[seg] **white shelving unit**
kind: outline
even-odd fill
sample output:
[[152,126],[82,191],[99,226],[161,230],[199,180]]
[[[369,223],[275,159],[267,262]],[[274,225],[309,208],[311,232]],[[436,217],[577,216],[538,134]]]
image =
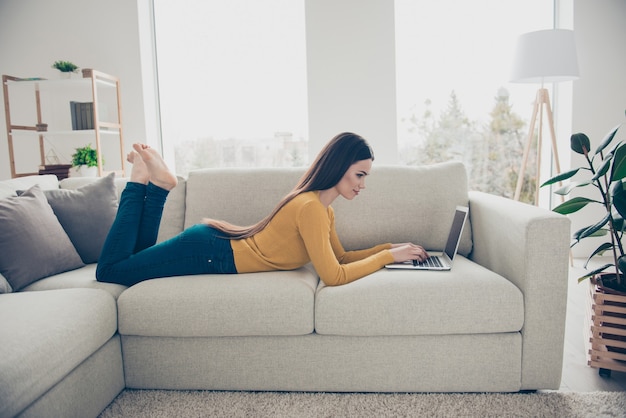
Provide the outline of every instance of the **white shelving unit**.
[[[18,141],[22,137],[35,136],[39,138],[39,150],[41,165],[45,165],[46,160],[45,137],[72,137],[83,138],[95,139],[95,145],[98,156],[98,176],[105,175],[103,160],[103,140],[119,139],[119,145],[121,170],[116,171],[120,176],[125,176],[125,165],[120,93],[120,83],[118,78],[92,69],[82,69],[82,78],[52,80],[36,78],[22,78],[6,75],[2,75],[7,134],[11,173],[12,178],[38,174],[34,172],[16,172],[16,166],[14,141]],[[68,130],[67,125],[55,124],[48,126],[46,121],[42,119],[42,98],[43,94],[55,95],[55,91],[67,91],[72,92],[74,88],[88,92],[89,99],[93,105],[93,129]],[[10,90],[13,85],[28,88],[35,96],[36,120],[34,124],[18,125],[12,123],[10,103],[11,99]],[[112,112],[113,118],[109,114],[104,121],[102,115],[100,97],[105,88],[113,91],[116,111]],[[69,107],[69,102],[54,104]]]

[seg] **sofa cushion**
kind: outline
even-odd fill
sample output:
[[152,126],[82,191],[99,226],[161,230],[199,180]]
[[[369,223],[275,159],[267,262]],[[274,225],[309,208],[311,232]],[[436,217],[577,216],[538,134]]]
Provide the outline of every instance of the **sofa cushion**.
[[106,291],[116,299],[128,287],[123,285],[112,283],[100,282],[96,280],[95,275],[97,264],[89,264],[81,268],[61,273],[43,278],[21,289],[21,291],[37,291],[76,288],[83,288],[100,289]]
[[[42,190],[49,190],[58,188],[58,178],[54,175],[33,175],[0,181],[0,199],[17,196],[17,190],[25,190],[30,188],[35,185],[39,185]],[[0,275],[0,294],[13,292],[11,286],[4,276]]]
[[517,332],[522,328],[524,321],[524,304],[522,292],[508,280],[461,256],[457,256],[453,269],[448,272],[396,270],[383,269],[365,278],[343,286],[327,287],[321,281],[317,291],[315,313],[315,330],[320,334],[354,336],[473,334],[488,333]]
[[163,211],[163,216],[161,222],[157,239],[157,242],[161,242],[173,237],[184,230],[185,212],[186,186],[187,182],[185,178],[178,176],[178,183],[176,187],[169,192]]
[[[335,210],[336,228],[342,243],[346,249],[368,248],[382,242],[411,242],[422,245],[429,250],[443,251],[452,222],[456,206],[468,206],[469,199],[467,175],[464,165],[459,162],[447,162],[424,166],[374,166],[366,181],[366,189],[351,201],[336,199],[332,205]],[[471,221],[469,217],[458,250],[460,254],[467,256],[472,251]]]
[[0,295],[0,371],[0,416],[14,416],[38,398],[62,379],[102,346],[115,334],[117,325],[115,300],[104,291],[92,289],[66,289],[62,290],[35,292],[25,292]]
[[[335,211],[336,229],[341,242],[347,250],[367,248],[386,242],[412,242],[422,245],[430,250],[440,250],[444,248],[456,206],[467,206],[469,202],[467,176],[464,165],[458,161],[417,167],[374,165],[366,181],[366,189],[356,198],[350,201],[338,197],[332,204]],[[293,189],[305,169],[279,168],[273,169],[204,169],[190,172],[187,184],[185,227],[189,227],[207,217],[224,220],[239,225],[252,225],[270,213],[281,198]],[[459,253],[466,256],[472,251],[471,219],[468,219],[459,248]]]
[[36,185],[37,185],[43,190],[53,190],[59,188],[59,181],[56,175],[49,174],[47,175],[34,175],[14,178],[6,180],[0,181],[0,188],[5,194],[9,189],[14,191],[21,190],[26,190]]
[[185,210],[185,228],[201,222],[203,218],[212,218],[227,221],[237,225],[250,225],[256,223],[269,214],[279,201],[283,197],[292,189],[304,172],[303,168],[222,168],[218,169],[206,169],[191,171],[187,181],[186,205]]
[[67,235],[58,221],[40,188],[36,185],[21,195],[0,200],[0,223],[2,230],[2,235],[0,239],[0,270],[15,291],[43,277],[80,267],[84,265]]
[[0,199],[3,199],[9,197],[13,197],[17,195],[15,190],[11,187],[1,182],[0,183]]
[[75,190],[60,189],[44,191],[49,203],[63,228],[69,237],[84,263],[93,263],[98,260],[103,245],[117,212],[118,200],[114,182],[115,172]]
[[173,337],[259,336],[264,335],[306,335],[313,331],[315,289],[318,282],[316,275],[306,267],[293,271],[271,272],[231,275],[204,275],[157,279],[141,282],[129,288],[121,294],[118,300],[119,332],[123,335]]

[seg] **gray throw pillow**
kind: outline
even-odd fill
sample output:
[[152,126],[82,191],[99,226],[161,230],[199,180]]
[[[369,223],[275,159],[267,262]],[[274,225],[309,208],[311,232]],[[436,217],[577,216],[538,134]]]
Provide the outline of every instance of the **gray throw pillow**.
[[10,284],[13,290],[17,291],[41,278],[78,268],[84,265],[67,235],[58,221],[39,186],[34,186],[20,196],[7,198],[0,200],[0,272]]
[[43,191],[57,218],[73,244],[84,263],[93,263],[98,261],[102,247],[117,213],[118,203],[117,193],[114,181],[116,173],[112,173],[107,176],[74,190],[60,189]]

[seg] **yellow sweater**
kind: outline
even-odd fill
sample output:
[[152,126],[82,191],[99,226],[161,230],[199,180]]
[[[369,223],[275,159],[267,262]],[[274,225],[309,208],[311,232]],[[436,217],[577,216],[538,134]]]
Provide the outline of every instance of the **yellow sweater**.
[[393,257],[390,251],[391,244],[381,244],[369,249],[354,251],[345,251],[340,242],[335,230],[334,212],[331,206],[327,208],[319,200],[319,192],[306,192],[297,196],[280,210],[264,230],[250,238],[231,241],[236,268],[239,273],[297,269],[311,261],[324,284],[332,286],[348,283],[368,275],[393,262]]

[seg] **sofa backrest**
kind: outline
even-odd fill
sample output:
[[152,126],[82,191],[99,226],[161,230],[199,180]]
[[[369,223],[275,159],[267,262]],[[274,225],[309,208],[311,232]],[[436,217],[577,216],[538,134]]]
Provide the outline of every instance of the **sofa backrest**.
[[58,189],[59,185],[59,181],[55,175],[49,174],[47,175],[34,175],[21,177],[0,181],[0,198],[2,198],[16,195],[16,191],[24,191],[38,184],[42,190],[49,190]]
[[[366,248],[384,242],[415,242],[431,250],[440,250],[444,247],[456,205],[468,205],[468,185],[465,167],[459,162],[448,162],[426,166],[385,166],[374,164],[371,175],[366,178],[366,189],[351,202],[339,197],[332,205],[335,211],[337,233],[346,249]],[[187,179],[179,178],[179,184],[170,194],[164,210],[159,236],[159,242],[169,238],[207,217],[224,220],[240,225],[250,225],[260,220],[270,212],[281,198],[293,188],[304,172],[306,168],[221,168],[190,171]],[[471,222],[467,222],[459,249],[459,254],[468,255],[472,250]],[[73,189],[97,179],[71,178],[61,181],[61,187]],[[120,194],[128,179],[118,177],[115,182]]]
[[237,225],[250,225],[255,223],[271,212],[280,199],[294,187],[304,172],[304,168],[220,168],[218,169],[203,169],[190,172],[187,181],[185,228],[201,222],[203,218],[213,218],[227,221]]
[[[415,242],[431,250],[440,250],[444,247],[456,205],[468,205],[468,185],[465,167],[460,162],[450,162],[426,166],[415,167],[401,166],[381,166],[374,164],[371,175],[366,178],[366,189],[351,202],[339,197],[332,205],[335,211],[336,227],[341,241],[346,249],[366,248],[384,242]],[[187,179],[184,224],[185,228],[200,222],[206,217],[224,220],[239,225],[250,225],[260,220],[270,212],[279,200],[293,188],[304,172],[305,168],[253,168],[247,169],[222,168],[191,171]],[[459,250],[459,254],[468,255],[472,248],[471,225],[467,222]]]

